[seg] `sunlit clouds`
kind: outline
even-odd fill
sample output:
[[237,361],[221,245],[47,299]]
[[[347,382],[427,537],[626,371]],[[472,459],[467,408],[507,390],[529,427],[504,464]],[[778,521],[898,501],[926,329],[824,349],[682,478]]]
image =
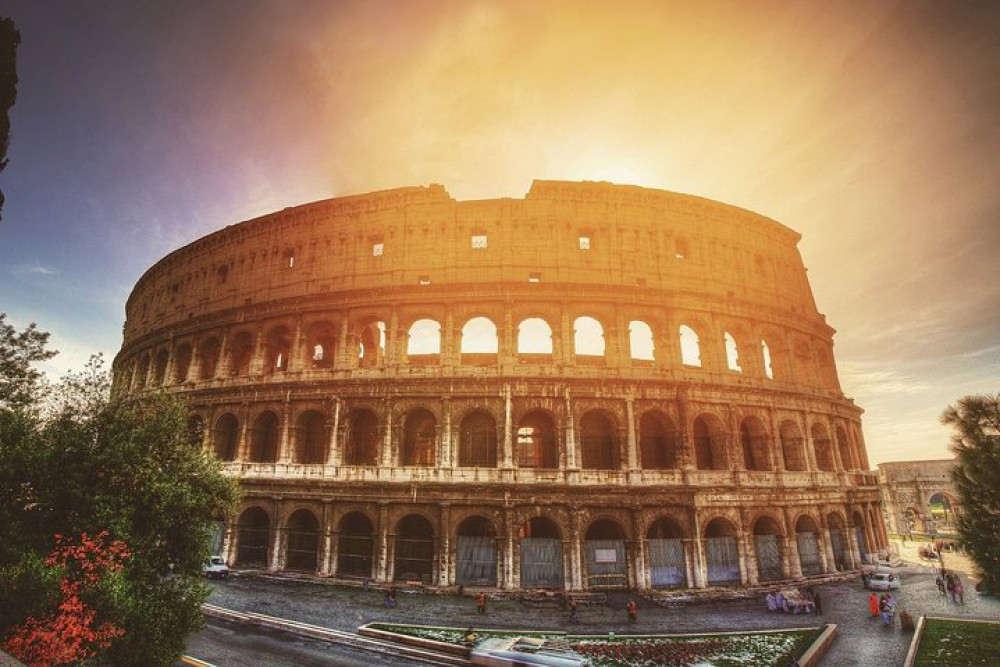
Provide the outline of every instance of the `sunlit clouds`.
[[[9,271],[0,309],[55,333],[67,350],[91,346],[111,356],[119,347],[124,298],[142,272],[173,249],[226,225],[308,201],[409,185],[443,184],[455,199],[523,198],[534,179],[607,180],[694,194],[751,209],[802,233],[800,249],[819,308],[835,329],[835,350],[843,391],[865,409],[865,432],[871,461],[946,457],[947,437],[935,415],[964,393],[996,390],[1000,379],[1000,269],[996,260],[1000,243],[1000,6],[985,3],[924,1],[855,3],[422,1],[142,3],[78,3],[55,12],[26,0],[14,1],[10,13],[21,29],[18,101],[12,111],[11,163],[2,175],[7,201],[0,229],[0,263]],[[529,317],[513,333],[524,353],[552,353],[552,334]],[[415,350],[434,350],[440,332],[420,329],[404,341]],[[645,332],[629,332],[636,360],[656,355]],[[681,336],[680,353],[688,365],[700,364],[698,343]],[[472,342],[463,353],[494,353]],[[476,331],[468,340],[491,340],[489,331]]]

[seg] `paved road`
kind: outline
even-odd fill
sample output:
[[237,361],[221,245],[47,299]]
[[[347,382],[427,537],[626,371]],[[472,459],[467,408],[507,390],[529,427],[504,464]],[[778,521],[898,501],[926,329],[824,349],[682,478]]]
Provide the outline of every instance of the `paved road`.
[[[867,611],[867,593],[857,579],[819,586],[824,612],[820,617],[768,613],[762,600],[750,600],[686,604],[667,609],[642,601],[639,623],[629,626],[623,604],[607,607],[582,607],[580,626],[570,626],[566,614],[557,609],[532,609],[510,600],[490,601],[486,617],[477,615],[473,597],[401,594],[398,609],[384,609],[380,592],[334,586],[319,582],[237,577],[215,585],[209,603],[238,610],[258,612],[343,630],[351,630],[368,621],[399,621],[419,624],[473,627],[558,629],[586,633],[682,633],[800,627],[836,622],[841,633],[822,664],[835,666],[855,664],[889,666],[902,665],[912,634],[895,626],[888,628],[871,619]],[[907,610],[915,616],[934,615],[1000,620],[1000,599],[980,597],[974,593],[968,578],[966,605],[955,605],[940,596],[934,582],[934,569],[913,564],[896,570],[904,583],[897,595],[900,610]],[[376,657],[367,662],[371,665],[386,664]]]

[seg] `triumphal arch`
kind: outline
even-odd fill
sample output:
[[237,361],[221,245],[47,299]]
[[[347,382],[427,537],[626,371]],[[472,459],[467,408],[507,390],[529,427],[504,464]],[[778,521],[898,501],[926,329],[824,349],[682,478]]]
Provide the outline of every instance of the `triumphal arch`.
[[232,566],[439,587],[480,586],[506,590],[694,589],[744,586],[848,571],[886,546],[876,477],[869,471],[858,408],[839,388],[830,327],[816,308],[793,230],[765,217],[715,201],[663,191],[604,183],[535,181],[524,198],[456,202],[442,186],[408,187],[306,204],[226,227],[167,255],[140,278],[127,302],[123,346],[114,363],[115,391],[120,397],[161,390],[185,396],[194,413],[193,433],[244,486],[243,506],[227,523],[223,552]]

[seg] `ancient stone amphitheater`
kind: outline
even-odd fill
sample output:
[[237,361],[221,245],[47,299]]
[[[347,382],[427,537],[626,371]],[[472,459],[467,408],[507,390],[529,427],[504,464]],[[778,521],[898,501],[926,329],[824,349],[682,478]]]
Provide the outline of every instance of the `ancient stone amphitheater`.
[[839,387],[832,349],[833,330],[817,310],[797,247],[799,235],[771,219],[735,207],[687,195],[604,183],[536,181],[525,198],[456,202],[442,186],[411,187],[315,202],[226,227],[167,255],[140,278],[127,303],[123,347],[113,363],[118,396],[161,390],[186,396],[195,415],[192,431],[246,490],[242,508],[227,522],[220,548],[232,566],[439,587],[551,588],[573,591],[683,589],[743,586],[852,570],[885,545],[876,476],[869,474],[858,409]]

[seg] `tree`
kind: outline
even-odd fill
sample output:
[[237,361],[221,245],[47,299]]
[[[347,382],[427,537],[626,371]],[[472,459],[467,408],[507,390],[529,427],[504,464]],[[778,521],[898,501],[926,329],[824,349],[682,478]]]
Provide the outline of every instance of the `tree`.
[[235,481],[222,475],[217,462],[189,439],[187,407],[176,399],[161,395],[140,400],[108,401],[107,378],[95,356],[87,372],[67,378],[55,394],[73,397],[47,414],[36,403],[0,408],[0,599],[12,601],[0,607],[0,643],[29,618],[57,612],[59,576],[43,563],[54,546],[55,535],[97,535],[107,530],[111,540],[124,542],[130,553],[110,590],[92,594],[96,623],[111,623],[125,632],[120,638],[113,638],[99,659],[120,665],[171,665],[183,649],[185,636],[203,623],[200,607],[209,590],[201,574],[201,565],[208,555],[212,521],[233,511],[239,493]]
[[956,455],[956,465],[952,472],[952,478],[963,510],[958,518],[958,529],[962,544],[982,574],[984,587],[992,591],[1000,591],[1000,394],[962,397],[955,406],[949,406],[941,416],[941,421],[954,429],[952,448]]
[[0,313],[0,408],[23,410],[33,406],[39,406],[44,387],[44,375],[32,365],[52,358],[58,352],[46,350],[50,334],[40,331],[33,322],[19,333],[14,326],[6,322],[6,313]]

